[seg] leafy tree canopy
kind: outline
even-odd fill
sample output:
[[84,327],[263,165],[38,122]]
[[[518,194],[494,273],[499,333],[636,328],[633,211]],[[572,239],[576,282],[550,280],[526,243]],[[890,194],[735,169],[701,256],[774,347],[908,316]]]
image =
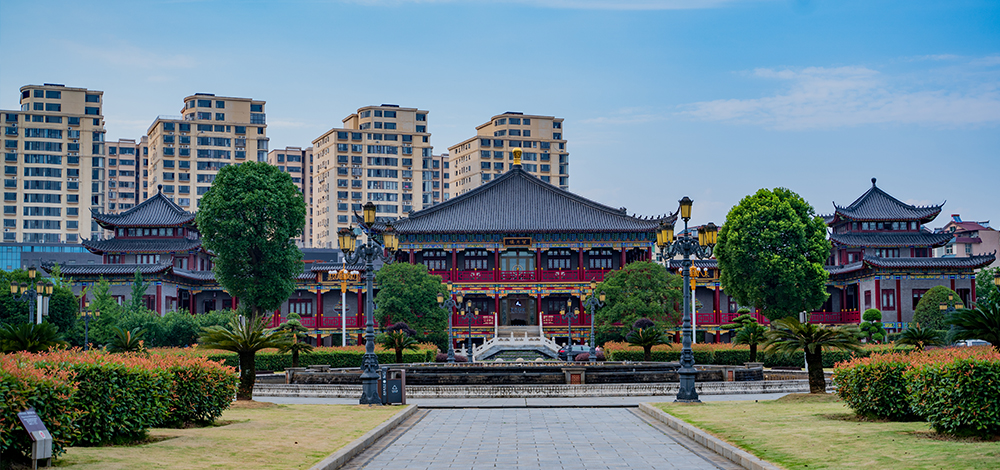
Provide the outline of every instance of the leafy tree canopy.
[[596,328],[604,334],[614,330],[623,333],[629,331],[629,327],[642,318],[647,318],[663,326],[674,325],[681,316],[678,309],[683,297],[682,286],[684,280],[681,276],[669,273],[663,266],[653,262],[642,261],[630,263],[620,270],[610,272],[595,290],[597,293],[604,292],[606,296],[606,305],[597,311],[595,322]]
[[305,222],[305,205],[302,193],[292,182],[290,175],[269,164],[260,162],[249,162],[234,166],[228,166],[220,170],[210,190],[202,197],[196,220],[205,247],[215,254],[213,271],[218,282],[232,295],[238,297],[252,315],[258,316],[281,305],[295,289],[295,279],[302,271],[301,252],[291,240],[302,233]]
[[382,266],[376,274],[376,282],[380,289],[374,300],[377,306],[374,315],[378,324],[383,325],[390,321],[396,323],[402,322],[410,326],[421,338],[432,333],[444,332],[447,328],[447,313],[437,302],[438,293],[447,295],[446,287],[441,283],[441,276],[429,275],[426,266],[401,262]]
[[[913,321],[917,323],[924,328],[935,330],[944,330],[948,328],[946,323],[945,312],[940,307],[941,304],[957,305],[961,302],[959,296],[952,290],[944,286],[935,286],[927,291],[918,303],[914,315]],[[949,302],[949,295],[951,299]]]
[[984,306],[988,304],[1000,305],[1000,289],[994,283],[994,279],[998,271],[1000,271],[1000,266],[993,268],[985,268],[976,273],[976,281],[977,304]]
[[740,303],[761,309],[765,316],[772,320],[818,309],[828,297],[825,286],[828,275],[823,266],[831,251],[831,245],[826,239],[826,227],[822,218],[816,216],[813,207],[793,191],[783,188],[773,190],[761,189],[756,194],[745,197],[730,211],[718,235],[718,242],[714,253],[718,260],[721,273],[720,281],[728,294]]

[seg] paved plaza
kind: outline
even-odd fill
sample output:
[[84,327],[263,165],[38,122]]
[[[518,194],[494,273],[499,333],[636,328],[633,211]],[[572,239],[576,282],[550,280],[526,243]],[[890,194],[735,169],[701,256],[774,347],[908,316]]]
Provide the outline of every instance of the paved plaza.
[[722,469],[738,468],[712,452],[643,419],[633,410],[622,408],[522,408],[466,409],[443,409],[424,411],[420,418],[384,443],[354,459],[344,468],[391,469],[627,469]]

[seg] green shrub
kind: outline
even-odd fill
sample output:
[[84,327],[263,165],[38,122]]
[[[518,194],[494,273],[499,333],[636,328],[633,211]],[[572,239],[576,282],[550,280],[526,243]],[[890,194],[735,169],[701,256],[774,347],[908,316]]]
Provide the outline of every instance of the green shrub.
[[948,328],[946,321],[944,312],[940,308],[941,303],[951,304],[962,303],[957,293],[946,287],[942,286],[934,286],[926,292],[917,304],[912,322],[920,325],[920,327],[937,330],[944,330]]
[[987,436],[1000,434],[1000,360],[992,359],[965,358],[943,363],[935,363],[918,366],[906,373],[910,403],[917,415],[927,420],[936,431],[949,434]]
[[127,442],[142,438],[149,428],[162,423],[168,410],[172,385],[171,372],[152,367],[147,358],[128,354],[120,355],[111,355],[96,351],[81,353],[77,351],[60,351],[40,354],[35,367],[73,372],[78,391],[73,406],[84,413],[77,422],[81,433],[73,445],[97,445]]
[[206,423],[211,422],[221,415],[230,405],[236,392],[238,377],[233,369],[201,357],[160,356],[161,367],[171,373],[172,384],[168,411],[162,423],[169,426],[179,426],[189,422]]
[[73,406],[76,400],[77,389],[70,374],[64,371],[36,369],[33,364],[21,354],[0,356],[0,460],[7,462],[14,460],[22,460],[30,454],[31,440],[23,431],[16,414],[32,407],[45,424],[53,439],[53,455],[58,457],[75,441],[79,433],[78,422],[82,413]]
[[914,418],[914,414],[908,399],[907,382],[904,375],[910,366],[909,356],[899,353],[858,358],[839,364],[834,372],[833,379],[837,387],[837,394],[855,413],[861,416],[898,420]]

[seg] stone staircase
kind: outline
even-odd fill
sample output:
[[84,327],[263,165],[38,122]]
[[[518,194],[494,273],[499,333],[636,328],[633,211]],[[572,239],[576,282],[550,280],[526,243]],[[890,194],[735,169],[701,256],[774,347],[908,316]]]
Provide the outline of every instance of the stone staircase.
[[498,335],[481,346],[473,346],[473,352],[475,360],[480,361],[494,360],[501,357],[505,362],[522,358],[526,360],[533,360],[538,357],[543,358],[554,359],[558,357],[559,345],[552,340],[541,336],[539,326],[499,326]]

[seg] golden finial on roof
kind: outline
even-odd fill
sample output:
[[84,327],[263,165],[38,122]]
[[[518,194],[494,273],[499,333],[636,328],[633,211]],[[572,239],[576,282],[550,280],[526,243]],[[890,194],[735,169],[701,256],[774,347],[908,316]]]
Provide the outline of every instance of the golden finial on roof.
[[512,150],[513,158],[513,165],[518,166],[522,165],[521,164],[522,151],[521,148],[515,148]]

